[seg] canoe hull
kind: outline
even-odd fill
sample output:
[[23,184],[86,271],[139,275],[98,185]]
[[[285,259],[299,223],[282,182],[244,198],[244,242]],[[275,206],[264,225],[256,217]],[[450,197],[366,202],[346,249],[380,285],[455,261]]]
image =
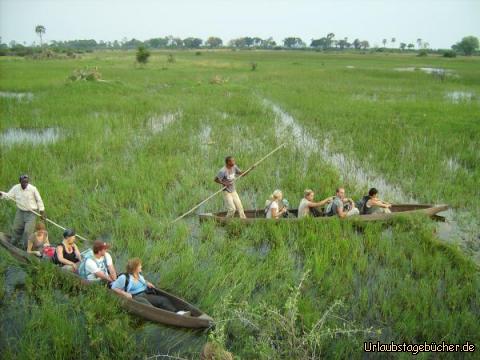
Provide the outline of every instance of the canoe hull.
[[[192,316],[183,316],[169,311],[146,305],[124,297],[112,290],[108,290],[112,295],[120,299],[122,307],[129,312],[146,320],[162,324],[185,328],[200,329],[209,328],[213,326],[213,319],[191,304],[176,296],[160,289],[156,289],[159,294],[168,298],[176,308],[181,310],[190,311]],[[34,261],[39,261],[39,259],[14,246],[9,242],[4,234],[0,232],[0,245],[12,254],[16,259],[25,263],[30,263]],[[82,279],[78,276],[71,272],[64,272],[70,274],[73,279],[81,283],[85,286],[91,285],[92,283]],[[57,271],[62,271],[59,267]]]
[[[414,204],[396,204],[391,207],[392,213],[388,214],[382,214],[360,215],[349,218],[360,222],[383,221],[387,221],[396,217],[412,214],[421,214],[432,217],[438,213],[446,210],[450,207],[446,205]],[[200,221],[213,221],[219,224],[226,224],[233,220],[246,224],[262,222],[296,222],[304,220],[296,217],[283,218],[279,219],[266,219],[264,213],[263,209],[245,210],[247,218],[243,219],[238,218],[238,214],[233,218],[226,218],[226,212],[199,214]],[[316,217],[314,221],[328,221],[337,217]],[[295,216],[297,215],[297,209],[293,209],[288,211]]]

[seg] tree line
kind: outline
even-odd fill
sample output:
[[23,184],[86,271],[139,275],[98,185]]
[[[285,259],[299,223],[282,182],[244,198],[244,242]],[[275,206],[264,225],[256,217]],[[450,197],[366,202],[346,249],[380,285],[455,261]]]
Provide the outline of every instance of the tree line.
[[[143,41],[134,38],[130,39],[125,38],[121,40],[107,41],[90,39],[86,40],[51,41],[45,45],[42,38],[47,29],[42,25],[36,25],[35,30],[40,40],[40,46],[34,43],[30,46],[12,41],[8,44],[3,44],[0,37],[0,56],[9,53],[20,53],[27,50],[34,52],[44,47],[56,52],[90,52],[96,50],[124,50],[137,49],[141,46],[152,49],[198,49],[202,48],[209,49],[227,48],[238,49],[296,49],[300,50],[310,49],[327,51],[332,50],[339,51],[351,49],[356,50],[362,50],[373,49],[377,51],[395,51],[430,50],[430,44],[419,37],[415,43],[398,42],[395,37],[382,39],[382,46],[378,45],[371,47],[369,41],[357,38],[351,41],[346,37],[337,40],[334,33],[328,33],[326,36],[311,40],[308,44],[298,37],[287,37],[279,44],[271,37],[265,39],[247,36],[234,39],[225,44],[221,38],[212,36],[205,40],[195,37],[180,38],[171,35],[163,37],[153,38]],[[478,39],[473,36],[468,36],[452,46],[453,51],[471,56],[478,48]]]

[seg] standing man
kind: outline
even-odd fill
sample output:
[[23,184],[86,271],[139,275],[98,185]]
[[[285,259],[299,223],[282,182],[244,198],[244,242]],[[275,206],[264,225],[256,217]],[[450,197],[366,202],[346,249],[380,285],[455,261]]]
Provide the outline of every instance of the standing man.
[[225,187],[223,191],[224,202],[227,209],[227,217],[233,217],[236,211],[238,211],[240,218],[246,218],[244,213],[243,206],[236,190],[235,185],[235,181],[236,177],[247,173],[242,172],[236,164],[235,159],[231,156],[227,156],[225,159],[225,165],[219,172],[213,181]]
[[[19,184],[13,186],[8,193],[0,192],[0,198],[15,200],[17,206],[17,210],[13,226],[13,236],[12,243],[17,246],[22,246],[26,249],[27,240],[34,231],[36,222],[35,216],[36,215],[29,210],[39,211],[43,219],[46,218],[45,213],[45,209],[43,201],[36,187],[30,184],[28,175],[21,175],[19,179]],[[21,241],[23,236],[23,241]]]

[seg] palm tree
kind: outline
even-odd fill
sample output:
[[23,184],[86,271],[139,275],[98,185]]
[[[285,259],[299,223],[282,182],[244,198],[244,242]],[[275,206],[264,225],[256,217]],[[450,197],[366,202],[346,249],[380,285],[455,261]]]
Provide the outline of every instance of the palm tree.
[[396,38],[394,37],[391,38],[392,48],[394,47],[394,43],[396,42]]
[[386,45],[387,41],[388,40],[384,38],[382,41],[384,48]]
[[331,46],[334,42],[333,37],[334,39],[335,35],[334,33],[328,33],[327,36],[327,47],[330,48],[331,48]]
[[43,43],[42,40],[42,35],[45,34],[46,30],[45,26],[41,25],[37,25],[35,28],[35,31],[40,38],[40,44],[42,48]]
[[416,41],[419,49],[421,48],[422,43],[422,39],[420,38],[419,37]]

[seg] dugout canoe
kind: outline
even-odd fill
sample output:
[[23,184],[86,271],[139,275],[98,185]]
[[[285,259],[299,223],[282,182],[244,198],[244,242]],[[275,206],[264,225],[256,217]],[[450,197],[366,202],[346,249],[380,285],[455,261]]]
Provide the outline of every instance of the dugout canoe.
[[[180,315],[166,310],[146,305],[124,297],[111,290],[104,289],[120,299],[122,307],[129,312],[146,320],[161,324],[184,328],[201,329],[209,328],[213,326],[213,319],[203,312],[191,304],[180,298],[163,290],[156,288],[158,294],[167,297],[177,309],[191,312],[191,316]],[[35,261],[39,261],[38,257],[29,254],[25,251],[13,246],[8,240],[4,233],[0,233],[0,245],[8,251],[18,260],[25,263],[31,263]],[[90,285],[91,283],[70,272],[64,272],[71,275],[72,278],[86,286]],[[59,267],[57,271],[62,271]]]
[[[355,221],[365,222],[378,221],[386,221],[400,216],[414,214],[421,214],[433,217],[438,213],[446,210],[450,207],[444,204],[440,205],[422,204],[395,204],[391,206],[391,214],[381,214],[359,215],[348,218],[349,219],[355,219]],[[233,218],[226,218],[226,212],[208,213],[199,214],[200,221],[213,221],[219,224],[225,224],[233,220],[248,224],[260,222],[271,221],[281,222],[288,221],[293,222],[303,220],[298,218],[297,217],[298,209],[289,209],[290,217],[278,219],[266,219],[265,216],[264,209],[255,209],[251,210],[245,210],[246,219],[242,219],[238,218],[238,214]],[[315,221],[326,221],[336,218],[334,217],[315,217]]]

